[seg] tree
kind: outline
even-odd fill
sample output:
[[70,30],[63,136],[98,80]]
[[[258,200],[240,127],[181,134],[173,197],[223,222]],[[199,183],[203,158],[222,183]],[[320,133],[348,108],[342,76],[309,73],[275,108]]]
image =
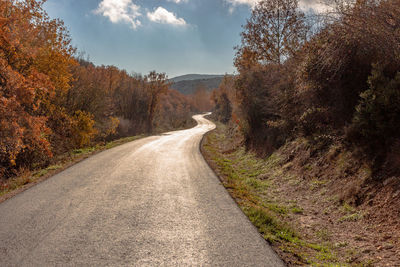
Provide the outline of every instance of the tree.
[[210,93],[208,92],[206,87],[204,84],[200,83],[196,88],[196,89],[192,97],[194,107],[200,112],[204,112],[209,111],[212,109],[212,105],[210,97]]
[[191,118],[193,106],[189,96],[184,95],[179,92],[175,90],[168,90],[168,93],[161,96],[160,101],[160,107],[158,110],[155,120],[155,124],[158,130],[167,131],[179,128],[185,127],[185,128],[193,124],[194,120]]
[[[61,24],[48,18],[42,8],[43,1],[27,0],[23,1],[0,1],[0,8],[0,115],[0,176],[12,174],[16,168],[23,166],[29,166],[52,155],[48,136],[52,133],[47,124],[48,118],[45,113],[50,102],[59,86],[68,84],[70,75],[63,71],[68,68],[71,49],[68,42],[68,38]],[[57,59],[59,66],[51,70],[45,67],[49,58]]]
[[235,83],[235,79],[233,76],[225,75],[223,80],[217,89],[212,91],[211,98],[214,104],[213,115],[214,118],[224,123],[228,123],[231,119],[233,114],[234,108],[235,95],[236,91],[234,88]]
[[220,121],[223,123],[228,123],[231,118],[232,114],[232,108],[231,103],[226,92],[221,92],[218,94],[214,94],[213,96],[213,100],[215,104],[215,117]]
[[146,129],[148,133],[152,132],[153,128],[153,123],[156,113],[157,108],[160,98],[161,94],[165,94],[168,92],[169,84],[165,73],[156,73],[155,71],[151,71],[144,79],[147,93],[149,98],[148,107],[147,129]]
[[236,48],[237,52],[235,62],[236,67],[240,70],[242,66],[246,65],[247,60],[258,62],[262,64],[271,63],[280,64],[295,53],[300,48],[306,37],[307,29],[304,19],[304,13],[298,10],[298,4],[297,0],[263,0],[256,5],[252,13],[251,17],[247,22],[242,33],[242,45]]

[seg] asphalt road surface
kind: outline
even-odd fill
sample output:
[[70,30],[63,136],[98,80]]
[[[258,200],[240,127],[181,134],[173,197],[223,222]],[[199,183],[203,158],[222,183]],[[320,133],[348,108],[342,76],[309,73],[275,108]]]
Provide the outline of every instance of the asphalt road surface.
[[233,201],[202,157],[199,150],[199,143],[204,134],[216,126],[199,115],[194,117],[198,123],[197,127],[142,139],[114,148],[91,157],[18,195],[0,204],[0,266],[83,266],[249,266],[284,266],[281,261]]

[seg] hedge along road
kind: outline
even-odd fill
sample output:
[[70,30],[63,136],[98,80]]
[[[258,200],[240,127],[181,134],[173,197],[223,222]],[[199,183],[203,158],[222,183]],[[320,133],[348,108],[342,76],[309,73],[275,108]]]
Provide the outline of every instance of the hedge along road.
[[0,204],[0,266],[96,265],[163,266],[199,265],[228,266],[284,266],[281,261],[237,206],[208,166],[200,153],[199,146],[202,136],[216,126],[201,115],[196,115],[197,126],[192,129],[172,132],[135,141],[100,153],[64,171],[28,190]]

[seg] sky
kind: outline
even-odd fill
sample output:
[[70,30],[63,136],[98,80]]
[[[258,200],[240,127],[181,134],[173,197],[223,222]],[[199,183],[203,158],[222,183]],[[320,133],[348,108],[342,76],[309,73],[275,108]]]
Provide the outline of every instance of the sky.
[[[44,8],[52,18],[59,18],[63,20],[72,37],[73,45],[80,51],[85,53],[89,60],[98,65],[113,65],[131,72],[146,74],[150,71],[165,72],[170,78],[186,74],[217,74],[234,73],[233,59],[235,54],[234,47],[240,44],[240,33],[244,24],[251,14],[251,9],[258,0],[47,0]],[[301,0],[300,6],[317,9],[321,6],[315,0]]]

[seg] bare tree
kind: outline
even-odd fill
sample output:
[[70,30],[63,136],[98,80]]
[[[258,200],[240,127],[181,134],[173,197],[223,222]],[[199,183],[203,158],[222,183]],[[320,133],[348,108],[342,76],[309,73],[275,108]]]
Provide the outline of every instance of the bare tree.
[[236,48],[237,50],[235,65],[239,68],[244,62],[242,57],[248,57],[262,64],[271,63],[281,64],[286,59],[294,54],[300,47],[306,38],[307,31],[307,27],[305,23],[305,15],[298,8],[298,4],[297,0],[261,0],[253,10],[251,17],[247,22],[242,33],[242,45]]

